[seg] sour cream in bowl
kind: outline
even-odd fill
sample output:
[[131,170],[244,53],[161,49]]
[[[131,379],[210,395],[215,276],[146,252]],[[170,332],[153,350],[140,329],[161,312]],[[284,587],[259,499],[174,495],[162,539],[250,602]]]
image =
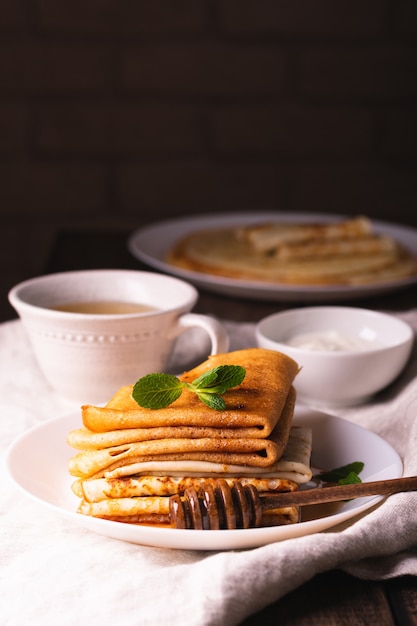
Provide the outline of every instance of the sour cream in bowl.
[[413,329],[406,323],[391,315],[360,308],[337,306],[318,306],[285,310],[271,315],[261,320],[256,327],[257,346],[282,352],[293,358],[301,368],[295,382],[298,400],[306,404],[318,406],[351,406],[363,403],[395,380],[403,370],[410,356],[414,339]]

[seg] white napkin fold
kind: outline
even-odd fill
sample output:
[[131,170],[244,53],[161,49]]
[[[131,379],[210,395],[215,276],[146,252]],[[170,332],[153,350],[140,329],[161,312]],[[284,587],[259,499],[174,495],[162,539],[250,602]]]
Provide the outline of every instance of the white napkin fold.
[[[232,626],[240,623],[244,618],[283,596],[317,574],[337,567],[359,577],[375,579],[409,574],[417,575],[417,494],[411,493],[392,496],[367,514],[344,525],[319,534],[285,541],[250,550],[212,553],[144,547],[105,537],[79,527],[17,490],[8,477],[4,461],[6,449],[15,437],[35,424],[78,408],[52,391],[39,372],[20,322],[14,321],[0,325],[0,448],[1,452],[0,531],[0,623],[4,626],[38,625],[47,626],[84,626],[165,626],[168,622],[185,626]],[[403,458],[405,474],[417,474],[417,351],[415,348],[410,363],[399,380],[363,407],[332,409],[332,413],[357,423],[381,435],[395,448]],[[206,357],[204,339],[191,331],[177,344],[171,369],[187,367],[191,344],[196,363]],[[253,324],[239,324],[225,321],[231,337],[231,350],[255,345]],[[417,309],[400,316],[417,329]]]

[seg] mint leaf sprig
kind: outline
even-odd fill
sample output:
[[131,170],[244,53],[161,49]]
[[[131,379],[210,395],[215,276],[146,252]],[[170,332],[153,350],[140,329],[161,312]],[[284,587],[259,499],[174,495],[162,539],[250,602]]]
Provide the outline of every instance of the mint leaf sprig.
[[324,483],[335,483],[339,485],[361,483],[362,481],[359,475],[362,471],[365,463],[357,461],[331,470],[327,472],[322,472],[314,477]]
[[141,378],[134,384],[132,396],[139,406],[146,408],[155,409],[165,408],[181,396],[183,389],[187,389],[196,394],[201,401],[211,408],[220,411],[226,409],[226,402],[221,396],[229,389],[238,385],[243,381],[247,371],[243,367],[236,365],[220,365],[206,372],[190,383],[181,381],[176,376],[163,373],[157,373],[149,374]]

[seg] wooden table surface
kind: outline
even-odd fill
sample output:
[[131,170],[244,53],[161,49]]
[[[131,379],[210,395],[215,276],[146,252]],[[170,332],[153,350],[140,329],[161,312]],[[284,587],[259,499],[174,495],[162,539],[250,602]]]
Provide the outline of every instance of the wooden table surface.
[[[385,581],[363,581],[339,571],[331,571],[319,575],[272,605],[243,622],[241,626],[260,626],[264,624],[278,624],[282,626],[410,626],[417,625],[417,578],[408,576]],[[126,241],[129,233],[121,231],[113,232],[92,230],[88,231],[63,231],[58,235],[44,273],[82,269],[117,268],[150,270],[146,266],[131,256],[126,247]],[[301,304],[254,301],[232,298],[199,290],[200,298],[194,310],[201,313],[212,314],[224,319],[246,322],[258,321],[262,317],[279,309]],[[343,304],[393,311],[406,310],[417,305],[417,286],[391,295],[365,300],[357,300]]]

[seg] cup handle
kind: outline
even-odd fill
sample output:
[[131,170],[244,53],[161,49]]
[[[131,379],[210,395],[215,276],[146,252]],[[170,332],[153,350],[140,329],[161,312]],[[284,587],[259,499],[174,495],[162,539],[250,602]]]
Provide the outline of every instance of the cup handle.
[[206,331],[211,341],[211,354],[219,354],[227,352],[229,348],[229,337],[227,332],[220,322],[218,322],[215,318],[205,315],[194,313],[185,313],[179,318],[178,322],[180,328],[185,329],[193,327],[200,327]]

